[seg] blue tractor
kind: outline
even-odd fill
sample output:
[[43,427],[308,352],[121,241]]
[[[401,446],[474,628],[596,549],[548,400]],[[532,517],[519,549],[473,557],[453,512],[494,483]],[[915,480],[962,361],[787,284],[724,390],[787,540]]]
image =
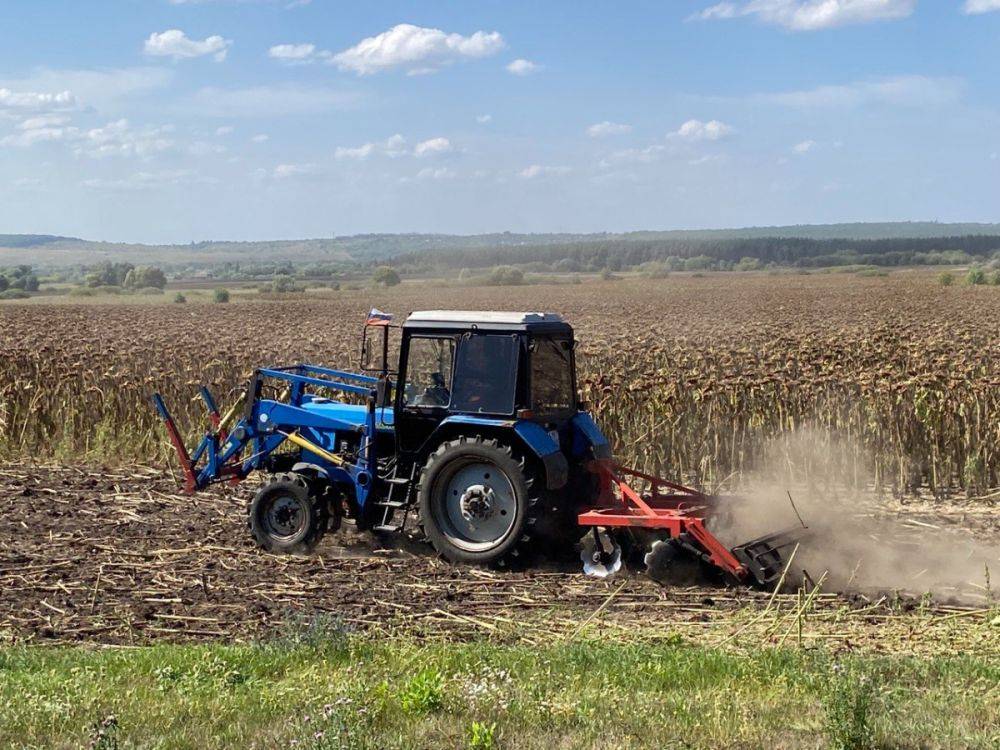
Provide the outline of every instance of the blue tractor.
[[[605,576],[621,567],[622,540],[640,541],[653,577],[682,557],[709,566],[735,580],[770,584],[783,570],[781,550],[793,541],[789,534],[772,535],[728,550],[707,528],[721,500],[681,485],[622,467],[613,460],[609,443],[577,395],[574,330],[558,314],[544,313],[436,311],[414,312],[398,327],[387,314],[372,309],[362,335],[361,373],[305,364],[256,369],[243,400],[242,416],[236,420],[237,407],[221,417],[208,388],[200,389],[212,424],[195,450],[189,453],[159,393],[152,397],[180,460],[186,492],[195,492],[220,481],[239,482],[256,470],[268,473],[249,506],[249,526],[254,539],[268,551],[288,553],[309,553],[327,530],[349,517],[357,526],[383,535],[400,531],[411,517],[435,550],[450,561],[504,566],[528,559],[534,553],[582,542],[585,570]],[[395,331],[399,331],[397,367],[389,360]]]

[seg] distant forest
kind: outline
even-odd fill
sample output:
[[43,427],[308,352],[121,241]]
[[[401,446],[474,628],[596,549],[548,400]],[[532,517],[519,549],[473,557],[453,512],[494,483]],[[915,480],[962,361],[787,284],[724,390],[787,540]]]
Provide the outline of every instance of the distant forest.
[[812,267],[855,265],[891,266],[960,264],[991,259],[1000,252],[1000,234],[926,238],[846,239],[818,239],[787,237],[746,237],[731,239],[658,239],[644,240],[616,238],[603,241],[461,249],[428,250],[400,255],[391,260],[391,265],[404,269],[429,270],[436,268],[482,268],[506,265],[517,266],[536,264],[564,271],[632,268],[652,263],[664,264],[670,270],[724,268],[755,262],[764,265]]
[[7,234],[0,234],[0,248],[27,248],[43,246],[59,242],[81,242],[82,240],[75,238],[51,235]]
[[336,273],[367,273],[375,266],[390,264],[404,272],[427,273],[447,269],[477,269],[511,265],[530,271],[611,271],[655,264],[664,270],[699,270],[785,266],[811,267],[857,265],[889,266],[908,265],[961,265],[987,261],[1000,250],[1000,224],[947,224],[932,222],[891,222],[818,225],[801,225],[712,230],[641,231],[621,233],[565,233],[533,234],[502,232],[474,235],[418,234],[370,234],[294,240],[210,241],[165,245],[92,241],[60,236],[0,234],[0,268],[28,264],[39,271],[77,273],[81,278],[98,263],[118,263],[159,267],[173,277],[204,275],[220,278],[246,278],[285,273],[321,277]]

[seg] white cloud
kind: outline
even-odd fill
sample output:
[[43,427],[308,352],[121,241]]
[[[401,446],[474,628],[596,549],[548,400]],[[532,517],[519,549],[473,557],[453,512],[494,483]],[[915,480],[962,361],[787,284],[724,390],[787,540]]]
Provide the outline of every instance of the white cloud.
[[384,150],[387,156],[394,158],[402,155],[406,153],[406,140],[402,135],[397,133],[387,139],[384,145]]
[[498,32],[477,31],[468,36],[452,33],[446,33],[440,29],[421,27],[409,24],[399,24],[380,34],[364,39],[356,45],[332,56],[331,61],[342,70],[351,71],[363,76],[396,68],[406,68],[411,74],[432,72],[443,66],[459,60],[485,57],[499,52],[505,45],[503,38]]
[[101,127],[80,132],[75,151],[77,155],[98,158],[113,156],[146,158],[169,149],[175,144],[168,136],[173,129],[169,127],[149,127],[134,129],[126,119],[120,119],[109,123]]
[[229,135],[233,133],[235,129],[233,126],[227,126],[221,126],[216,129],[215,134],[220,137]]
[[285,61],[303,61],[312,57],[316,51],[316,45],[309,43],[301,44],[283,44],[272,46],[268,51],[268,56],[274,59]]
[[506,66],[506,70],[512,74],[520,76],[526,76],[536,72],[540,67],[535,63],[526,59],[520,58],[514,60]]
[[309,64],[321,61],[331,63],[335,60],[333,53],[327,50],[320,50],[312,43],[302,43],[300,44],[283,44],[272,46],[267,53],[269,57],[290,65],[298,65]]
[[599,163],[599,166],[606,169],[621,164],[646,164],[655,162],[662,158],[666,152],[666,147],[659,144],[655,144],[642,149],[628,149],[616,151],[602,159]]
[[[849,25],[904,18],[913,14],[917,0],[752,0],[741,4],[730,2],[721,2],[691,16],[688,20],[721,20],[747,16],[753,16],[768,24],[777,25],[792,31],[812,31]],[[997,0],[970,0],[970,2],[988,2]]]
[[964,81],[956,78],[939,78],[911,75],[861,81],[842,85],[829,85],[805,90],[755,95],[752,99],[797,108],[852,108],[870,104],[882,104],[917,107],[936,106],[950,104],[960,98],[964,88]]
[[43,116],[34,117],[24,120],[18,127],[22,130],[29,130],[49,128],[65,125],[69,122],[69,118],[62,115],[45,115]]
[[309,163],[301,164],[295,164],[290,163],[286,164],[280,164],[274,168],[273,175],[275,179],[286,179],[316,174],[319,170],[317,165]]
[[367,143],[357,147],[337,147],[335,151],[335,158],[339,160],[347,159],[362,160],[368,158],[371,154],[375,152],[376,143]]
[[475,117],[477,123],[482,124],[486,124],[492,121],[493,118],[491,114],[482,114]]
[[691,119],[682,124],[679,129],[669,135],[690,141],[718,141],[733,133],[732,127],[718,120],[713,120],[705,122],[695,119]]
[[384,141],[380,142],[369,142],[356,147],[337,147],[334,154],[336,159],[341,160],[349,159],[354,160],[363,160],[375,154],[380,154],[393,158],[406,154],[406,139],[400,134],[395,134]]
[[217,35],[210,36],[201,41],[188,38],[184,32],[178,29],[173,29],[162,32],[153,32],[145,42],[144,51],[147,55],[169,57],[175,60],[195,58],[210,55],[218,62],[225,60],[232,41]]
[[42,142],[62,141],[71,145],[75,156],[97,159],[113,156],[146,159],[176,146],[170,135],[174,129],[170,126],[133,128],[126,118],[112,121],[100,127],[85,129],[69,126],[65,118],[42,117],[26,120],[21,124],[19,133],[0,139],[0,145],[6,146],[29,147]]
[[533,179],[546,176],[553,176],[569,174],[570,168],[562,166],[545,166],[534,164],[521,170],[517,175],[523,179]]
[[[36,69],[24,77],[0,79],[0,90],[5,88],[15,92],[49,92],[41,95],[51,100],[38,99],[38,109],[53,111],[65,111],[87,107],[106,113],[117,108],[123,99],[145,94],[168,85],[175,76],[174,71],[163,67],[134,67],[128,68],[96,70],[88,69]],[[5,106],[0,101],[0,111]]]
[[450,152],[452,150],[452,146],[449,140],[443,137],[437,137],[418,143],[413,150],[416,157],[421,157]]
[[592,125],[587,128],[587,133],[590,137],[595,138],[617,135],[627,134],[632,131],[632,125],[604,121]]
[[428,167],[421,170],[416,175],[416,180],[439,180],[452,179],[457,177],[457,173],[453,170],[447,167],[433,168]]
[[689,20],[711,20],[730,19],[735,18],[741,15],[741,10],[735,3],[729,2],[720,2],[701,11],[689,17]]
[[10,146],[24,148],[30,147],[38,143],[68,140],[77,136],[79,132],[77,128],[52,126],[43,125],[27,128],[22,124],[20,132],[0,138],[0,146]]
[[200,157],[212,154],[221,154],[227,152],[227,147],[223,145],[210,143],[202,141],[195,141],[186,147],[187,152],[192,155]]
[[811,151],[818,144],[813,140],[809,139],[798,143],[792,147],[792,151],[797,154],[805,154]]
[[75,108],[77,104],[76,99],[69,90],[56,93],[44,93],[33,91],[17,91],[7,88],[0,88],[0,112],[25,111],[64,111]]
[[257,144],[262,144],[267,142],[271,137],[267,134],[260,133],[262,134],[256,134],[250,138],[250,142]]
[[974,15],[987,13],[995,11],[1000,11],[1000,0],[966,0],[963,7],[963,12],[968,15]]
[[349,109],[357,104],[358,95],[324,87],[302,86],[291,84],[261,86],[239,89],[201,88],[187,106],[180,106],[185,113],[216,117],[269,117],[320,114],[333,110]]

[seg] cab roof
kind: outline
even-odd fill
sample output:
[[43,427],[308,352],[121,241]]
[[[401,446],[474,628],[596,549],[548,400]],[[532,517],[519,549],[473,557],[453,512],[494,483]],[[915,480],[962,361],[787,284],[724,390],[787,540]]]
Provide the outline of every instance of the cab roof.
[[405,320],[404,328],[433,328],[466,329],[477,328],[499,330],[566,330],[570,328],[558,313],[546,312],[464,311],[458,310],[415,311]]

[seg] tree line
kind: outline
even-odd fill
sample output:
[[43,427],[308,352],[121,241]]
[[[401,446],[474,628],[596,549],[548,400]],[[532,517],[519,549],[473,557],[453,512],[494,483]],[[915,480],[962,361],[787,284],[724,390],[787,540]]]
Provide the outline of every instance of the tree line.
[[947,238],[899,238],[866,240],[844,239],[772,238],[763,237],[716,240],[610,240],[509,247],[422,250],[396,256],[389,264],[400,269],[429,270],[436,268],[479,268],[509,265],[542,264],[554,270],[591,270],[632,268],[650,263],[662,263],[668,267],[705,269],[733,267],[737,264],[755,261],[763,265],[811,267],[855,265],[893,266],[958,264],[987,259],[1000,252],[1000,235],[966,235]]

